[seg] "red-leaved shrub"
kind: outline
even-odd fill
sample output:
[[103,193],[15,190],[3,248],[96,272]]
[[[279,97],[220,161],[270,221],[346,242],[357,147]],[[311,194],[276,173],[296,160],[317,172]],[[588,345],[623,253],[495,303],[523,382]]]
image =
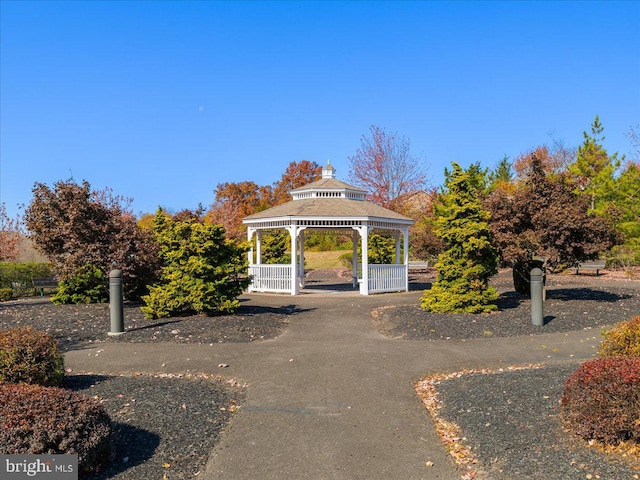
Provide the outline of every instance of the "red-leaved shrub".
[[103,406],[91,398],[65,389],[24,384],[20,385],[7,383],[0,385],[0,454],[78,454],[80,472],[96,471],[110,459],[112,446],[111,421]]
[[594,439],[605,443],[614,445],[626,440],[640,441],[640,357],[612,357],[610,358],[601,358],[584,363],[567,379],[561,401],[561,412],[564,425],[570,431],[586,439]]
[[47,386],[59,386],[64,378],[64,358],[58,347],[57,341],[49,335],[27,326],[4,330],[0,330],[0,383],[22,383],[37,384]]

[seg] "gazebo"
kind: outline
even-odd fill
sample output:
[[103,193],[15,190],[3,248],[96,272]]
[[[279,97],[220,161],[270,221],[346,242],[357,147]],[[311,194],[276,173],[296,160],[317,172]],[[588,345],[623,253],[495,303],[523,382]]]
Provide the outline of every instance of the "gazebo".
[[[363,295],[374,293],[408,291],[408,228],[414,223],[412,219],[367,201],[365,191],[335,179],[335,170],[328,161],[322,172],[322,179],[290,191],[292,200],[284,204],[267,209],[244,218],[242,222],[248,226],[248,239],[251,243],[255,234],[255,252],[253,246],[249,253],[249,274],[253,280],[248,291],[298,294],[304,286],[304,243],[306,230],[343,233],[352,231],[353,247],[352,276],[354,290],[359,286],[359,292]],[[274,230],[286,230],[290,236],[291,264],[262,264],[261,246],[263,233]],[[369,264],[367,256],[369,235],[373,230],[392,234],[395,238],[395,264]],[[365,254],[358,259],[358,243]]]

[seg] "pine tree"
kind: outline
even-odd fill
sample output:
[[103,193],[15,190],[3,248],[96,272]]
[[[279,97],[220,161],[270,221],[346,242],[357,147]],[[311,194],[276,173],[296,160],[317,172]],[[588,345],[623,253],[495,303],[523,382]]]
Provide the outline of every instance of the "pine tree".
[[291,256],[287,254],[287,251],[289,236],[286,231],[274,231],[264,236],[262,241],[263,249],[262,259],[265,264],[291,264]]
[[437,278],[431,289],[426,290],[421,300],[422,308],[428,311],[442,313],[478,313],[489,312],[498,308],[493,303],[499,295],[494,288],[488,286],[488,279],[497,272],[498,251],[492,246],[492,238],[488,222],[490,214],[482,208],[476,175],[476,171],[463,171],[459,165],[453,163],[453,170],[447,173],[445,189],[436,205],[436,234],[446,243],[446,251],[441,254],[435,266],[438,273]]
[[597,115],[591,127],[591,133],[583,132],[584,139],[583,143],[578,149],[575,162],[569,166],[569,171],[574,177],[577,186],[576,193],[588,195],[590,199],[590,211],[602,214],[606,211],[612,200],[612,196],[615,191],[615,175],[620,166],[620,161],[616,153],[610,156],[602,145],[605,138],[603,134],[604,128],[601,124]]

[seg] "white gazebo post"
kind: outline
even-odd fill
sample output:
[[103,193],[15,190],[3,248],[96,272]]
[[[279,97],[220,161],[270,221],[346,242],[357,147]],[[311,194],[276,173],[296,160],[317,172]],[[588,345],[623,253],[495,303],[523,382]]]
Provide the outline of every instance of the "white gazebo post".
[[404,278],[405,284],[405,291],[409,291],[408,273],[409,255],[409,230],[406,226],[402,231],[404,239],[404,243],[403,254],[404,257],[403,262],[405,270]]
[[291,263],[290,280],[291,282],[290,287],[291,295],[297,295],[298,291],[297,270],[298,270],[297,251],[297,233],[298,229],[295,223],[287,228],[289,232],[291,237]]
[[304,288],[305,284],[304,265],[304,248],[305,234],[304,229],[301,229],[299,235],[299,251],[300,249],[299,258],[299,263],[298,272],[299,284],[300,288]]
[[360,293],[364,295],[369,295],[369,278],[368,255],[368,241],[369,229],[368,225],[363,225],[361,228],[361,239],[362,261],[361,265],[362,273],[362,282],[360,285]]
[[395,230],[394,234],[395,240],[395,264],[400,264],[400,231]]
[[358,257],[357,255],[358,251],[357,247],[358,241],[358,232],[355,228],[352,233],[352,280],[354,289],[358,284],[358,271],[357,273]]
[[261,250],[262,236],[263,231],[259,230],[258,229],[256,236],[256,264],[260,265],[261,263],[262,265],[262,254]]

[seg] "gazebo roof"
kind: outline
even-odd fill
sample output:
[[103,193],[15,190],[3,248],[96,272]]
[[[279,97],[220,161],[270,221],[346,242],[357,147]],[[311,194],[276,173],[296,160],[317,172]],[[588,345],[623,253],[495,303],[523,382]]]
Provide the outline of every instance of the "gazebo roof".
[[266,221],[303,219],[308,220],[317,219],[364,220],[389,221],[405,225],[409,225],[414,223],[413,219],[365,200],[366,191],[335,179],[335,170],[329,162],[323,169],[323,178],[319,180],[290,191],[293,199],[288,202],[245,217],[242,223],[256,223]]
[[411,225],[414,221],[410,218],[390,210],[366,201],[343,198],[308,198],[310,199],[294,200],[245,217],[243,222],[248,223],[255,220],[278,219],[295,217],[308,218],[315,217],[319,218],[364,219],[368,218],[377,219],[388,219]]

